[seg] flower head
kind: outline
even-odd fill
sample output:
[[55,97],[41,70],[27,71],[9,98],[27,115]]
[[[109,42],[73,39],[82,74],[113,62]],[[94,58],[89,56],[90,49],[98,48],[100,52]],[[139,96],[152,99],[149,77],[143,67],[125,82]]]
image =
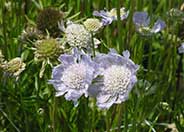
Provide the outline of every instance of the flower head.
[[166,25],[165,22],[159,19],[155,22],[153,27],[151,29],[150,24],[150,18],[147,13],[148,12],[135,12],[133,16],[133,21],[136,27],[136,30],[143,35],[151,35],[151,34],[160,32],[163,28],[165,28]]
[[62,45],[61,46],[59,40],[58,40],[51,38],[47,38],[49,39],[40,40],[36,41],[35,46],[36,47],[32,49],[35,50],[34,55],[34,60],[37,62],[41,61],[42,62],[42,66],[40,70],[40,74],[39,75],[41,79],[42,77],[44,72],[47,64],[49,64],[52,68],[53,63],[57,61],[54,60],[57,60],[58,56],[63,52],[64,52],[64,49]]
[[35,50],[34,55],[35,53],[35,59],[37,60],[39,60],[43,61],[41,60],[53,59],[57,58],[62,52],[62,48],[58,41],[55,39],[49,38],[51,39],[47,39],[41,40],[36,41],[35,46]]
[[62,19],[63,21],[64,14],[61,12],[51,8],[46,8],[48,9],[43,9],[39,14],[37,18],[37,26],[38,30],[39,30],[43,33],[47,33],[47,31],[49,32],[50,36],[55,37],[59,36],[61,34],[59,29],[58,26],[58,21],[59,23]]
[[52,72],[52,78],[49,82],[55,87],[56,91],[56,96],[61,96],[65,94],[65,99],[67,100],[71,100],[73,101],[75,105],[77,105],[77,101],[84,93],[86,97],[87,95],[88,97],[87,89],[88,91],[88,88],[91,84],[93,79],[96,75],[96,70],[95,72],[96,66],[96,64],[90,59],[92,58],[85,54],[80,52],[76,49],[74,49],[72,55],[64,54],[59,57],[59,59],[61,62],[61,64],[55,67],[54,68]]
[[168,18],[171,20],[176,21],[176,19],[179,23],[180,22],[184,21],[184,12],[181,10],[175,8],[171,8],[173,9],[170,9],[167,13]]
[[16,77],[19,76],[20,73],[24,70],[26,65],[22,60],[21,58],[17,57],[4,64],[3,68],[7,73],[12,75]]
[[64,31],[66,35],[66,40],[68,44],[72,47],[85,48],[89,47],[91,43],[91,34],[86,30],[84,26],[80,24],[70,23],[69,23]]
[[100,76],[101,76],[98,81],[97,80],[95,87],[93,87],[91,87],[91,92],[93,88],[95,92],[95,88],[99,89],[97,95],[96,94],[97,100],[97,105],[99,108],[106,109],[110,107],[115,103],[116,104],[118,104],[124,101],[128,98],[128,95],[132,88],[136,82],[137,81],[136,76],[136,72],[138,69],[138,65],[134,64],[135,63],[131,60],[129,58],[130,55],[128,51],[124,51],[122,56],[116,53],[115,50],[111,50],[111,52],[107,54],[101,54],[97,55],[94,61],[99,64],[99,65],[102,69],[101,70]]
[[22,32],[19,38],[20,42],[25,43],[33,42],[39,39],[43,38],[43,37],[39,31],[34,27],[33,26],[29,26],[27,27],[26,28],[26,29],[22,31]]
[[[93,15],[96,16],[102,17],[102,21],[103,25],[108,25],[112,23],[112,21],[117,20],[117,10],[118,9],[114,8],[109,11],[105,11],[103,10],[99,11],[95,11],[94,10]],[[123,6],[120,10],[120,16],[121,20],[123,20],[127,18],[129,13],[127,10],[126,12],[124,7]]]
[[179,48],[178,47],[178,51],[180,54],[184,54],[184,44],[183,42]]
[[98,19],[94,18],[89,18],[83,23],[86,29],[91,32],[97,32],[102,26],[102,24]]

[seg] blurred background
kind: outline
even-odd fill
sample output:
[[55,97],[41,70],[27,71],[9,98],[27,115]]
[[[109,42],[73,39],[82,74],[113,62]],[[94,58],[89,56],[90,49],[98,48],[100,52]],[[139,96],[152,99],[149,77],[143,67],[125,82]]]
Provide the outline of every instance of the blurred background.
[[[178,54],[177,50],[184,38],[184,9],[183,0],[74,0],[1,0],[0,5],[0,48],[6,60],[10,60],[16,57],[21,57],[26,64],[26,68],[20,76],[18,80],[14,78],[5,75],[3,69],[0,69],[0,132],[35,132],[40,131],[47,132],[66,132],[83,132],[123,131],[154,132],[180,132],[184,131],[184,65],[183,54]],[[46,66],[44,75],[40,79],[39,74],[41,67],[41,63],[34,63],[33,58],[32,43],[28,43],[22,40],[23,31],[27,31],[27,35],[32,35],[32,30],[25,30],[31,26],[38,28],[47,23],[53,20],[51,15],[47,14],[47,20],[45,17],[38,19],[39,14],[44,10],[50,8],[54,9],[64,14],[64,21],[70,20],[76,22],[81,23],[88,18],[93,18],[93,11],[105,10],[111,10],[113,7],[118,9],[124,6],[126,10],[130,10],[127,20],[114,22],[110,25],[103,28],[96,36],[102,43],[96,51],[106,53],[109,48],[114,48],[120,53],[127,48],[131,52],[131,58],[135,63],[140,65],[140,69],[138,72],[138,81],[131,93],[129,98],[126,102],[119,105],[114,105],[108,110],[99,110],[92,99],[81,97],[78,107],[74,107],[72,102],[67,101],[62,97],[54,97],[55,91],[53,86],[49,85],[48,81],[51,77],[51,67]],[[147,11],[151,19],[151,25],[159,18],[165,21],[167,26],[163,31],[153,36],[143,36],[136,32],[132,17],[135,11]]]

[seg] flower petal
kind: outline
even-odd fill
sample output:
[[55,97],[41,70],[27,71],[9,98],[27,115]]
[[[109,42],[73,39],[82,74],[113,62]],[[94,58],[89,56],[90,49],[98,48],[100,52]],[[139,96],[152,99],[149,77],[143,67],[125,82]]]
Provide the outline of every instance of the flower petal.
[[183,42],[179,48],[178,47],[178,51],[180,54],[184,53],[184,44]]
[[150,19],[147,12],[135,12],[133,16],[133,20],[134,24],[138,26],[142,26],[146,27],[149,26],[150,22]]
[[125,58],[129,59],[130,55],[130,53],[127,49],[126,51],[122,51],[124,52],[122,53]]
[[[94,78],[94,83],[89,86],[88,91],[88,95],[94,97],[95,97],[99,94],[101,89],[103,86],[103,82],[98,80],[102,80],[103,79],[97,78],[95,79]],[[96,80],[99,82],[95,82],[95,80]]]
[[160,31],[166,27],[166,26],[165,22],[159,19],[160,20],[157,20],[152,29],[151,32],[156,33]]
[[114,64],[117,64],[117,59],[116,59],[111,55],[99,54],[95,57],[94,61],[98,64],[99,64],[99,66],[106,69],[108,67]]
[[75,102],[76,101],[81,97],[83,93],[79,92],[81,91],[75,90],[68,90],[68,91],[65,95],[65,99],[71,101],[71,100]]
[[103,10],[99,11],[94,11],[93,14],[95,16],[104,17],[102,18],[107,17],[107,13]]
[[71,55],[66,54],[62,54],[61,56],[60,54],[59,61],[61,62],[65,65],[69,65],[74,63],[74,57]]
[[97,100],[97,106],[102,109],[107,109],[111,107],[115,102],[117,98],[117,96],[106,95],[102,95],[98,97]]
[[53,68],[52,73],[52,79],[55,80],[55,79],[58,80],[60,79],[64,70],[65,70],[65,66],[61,64]]
[[111,24],[113,20],[113,18],[109,17],[103,17],[102,22],[102,24],[103,26]]

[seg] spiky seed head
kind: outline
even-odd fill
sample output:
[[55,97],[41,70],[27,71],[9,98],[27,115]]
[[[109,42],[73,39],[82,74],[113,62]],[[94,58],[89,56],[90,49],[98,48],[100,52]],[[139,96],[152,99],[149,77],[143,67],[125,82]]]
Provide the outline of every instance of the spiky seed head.
[[46,39],[37,41],[35,44],[36,49],[35,50],[34,55],[35,53],[35,59],[38,60],[53,59],[57,58],[60,54],[61,52],[62,54],[62,48],[58,41],[56,39],[50,38],[51,39]]
[[54,37],[58,37],[60,34],[60,29],[58,27],[58,22],[59,22],[63,19],[64,15],[64,13],[57,10],[50,8],[46,8],[48,9],[43,9],[39,14],[37,18],[37,26],[38,30],[43,31],[41,32],[46,34],[47,32],[48,31],[50,35],[50,36]]
[[22,32],[19,38],[20,42],[25,43],[33,42],[39,39],[42,39],[43,37],[43,36],[36,28],[32,26],[29,26],[25,28]]
[[15,58],[14,58],[5,64],[4,67],[3,67],[6,72],[14,76],[18,76],[25,68],[26,64],[23,62],[21,58],[17,57]]

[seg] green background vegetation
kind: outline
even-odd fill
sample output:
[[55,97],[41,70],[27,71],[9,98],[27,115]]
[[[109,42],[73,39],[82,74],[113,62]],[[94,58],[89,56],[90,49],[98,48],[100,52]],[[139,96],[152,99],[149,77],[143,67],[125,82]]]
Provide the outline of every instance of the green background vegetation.
[[[166,130],[167,124],[174,123],[179,131],[184,131],[184,71],[184,67],[178,62],[182,60],[182,55],[177,55],[177,49],[181,42],[175,38],[182,40],[184,36],[182,34],[184,31],[183,25],[174,18],[168,18],[167,12],[173,8],[179,9],[183,0],[39,0],[1,0],[0,5],[0,46],[6,59],[9,60],[18,56],[24,56],[24,62],[27,64],[26,69],[20,76],[18,82],[13,78],[4,76],[3,71],[0,69],[0,132],[45,132],[49,131],[58,132],[63,131],[70,132],[85,132],[92,131],[96,132],[107,131],[129,131],[148,132],[156,131],[160,132]],[[91,17],[94,10],[117,8],[123,7],[130,11],[129,18],[125,21],[116,21],[106,27],[96,36],[104,41],[98,49],[101,52],[108,52],[107,48],[116,48],[120,54],[124,49],[128,49],[134,62],[140,65],[140,69],[138,73],[138,82],[133,89],[127,101],[119,105],[114,105],[108,110],[99,110],[94,103],[93,99],[87,99],[83,97],[79,100],[79,107],[74,107],[72,102],[65,101],[64,97],[54,97],[55,92],[53,87],[47,83],[51,76],[51,68],[47,67],[42,79],[39,78],[39,72],[41,67],[40,63],[33,63],[33,51],[23,48],[24,44],[20,43],[18,39],[22,32],[30,21],[36,22],[36,18],[41,10],[48,7],[53,7],[64,12],[68,12],[68,15],[71,16],[80,12],[81,13],[71,20],[75,21]],[[132,21],[132,16],[135,11],[147,11],[151,17],[152,23],[159,18],[163,19],[167,25],[163,32],[150,37],[144,37],[136,33],[134,25]],[[6,4],[10,1],[10,5]]]

